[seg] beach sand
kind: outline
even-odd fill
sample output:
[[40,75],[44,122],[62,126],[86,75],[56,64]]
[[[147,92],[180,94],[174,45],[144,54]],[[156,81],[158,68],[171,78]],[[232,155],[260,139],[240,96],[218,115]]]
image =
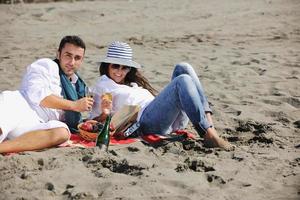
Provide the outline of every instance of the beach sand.
[[[203,84],[214,113],[214,124],[220,135],[237,146],[236,150],[229,152],[214,149],[204,148],[200,138],[188,145],[181,142],[170,143],[160,147],[149,146],[139,142],[127,145],[110,146],[109,153],[104,153],[96,148],[54,148],[37,152],[28,152],[7,156],[0,155],[0,199],[124,199],[172,199],[251,200],[255,199],[290,200],[300,199],[300,32],[300,0],[237,0],[233,1],[185,0],[180,1],[166,0],[106,1],[53,2],[41,3],[0,4],[0,91],[18,89],[25,67],[38,58],[47,57],[54,58],[60,39],[67,34],[78,35],[85,40],[87,48],[84,64],[80,70],[82,77],[89,85],[93,84],[98,76],[97,61],[104,56],[109,43],[114,40],[124,41],[130,44],[134,52],[134,59],[144,66],[143,71],[156,89],[160,90],[169,82],[174,64],[184,61],[193,65]],[[12,108],[7,108],[4,112],[11,112]],[[190,131],[195,131],[189,126]]]

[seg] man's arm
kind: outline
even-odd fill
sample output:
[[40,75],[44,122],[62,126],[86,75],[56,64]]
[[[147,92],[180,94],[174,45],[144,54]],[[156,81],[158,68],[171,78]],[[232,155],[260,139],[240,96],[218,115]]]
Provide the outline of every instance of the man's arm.
[[76,101],[72,101],[64,99],[60,97],[54,95],[50,95],[46,97],[40,102],[40,106],[46,107],[49,108],[65,110],[70,110],[74,111],[81,112],[87,111],[91,109],[93,104],[93,98],[85,97],[80,99]]

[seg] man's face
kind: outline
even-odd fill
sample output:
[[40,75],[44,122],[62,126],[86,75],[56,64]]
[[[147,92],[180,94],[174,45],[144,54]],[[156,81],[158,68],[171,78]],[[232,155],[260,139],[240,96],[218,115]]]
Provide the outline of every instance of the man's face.
[[69,43],[66,43],[61,52],[58,52],[58,57],[61,68],[68,78],[70,78],[80,67],[83,61],[84,53],[84,49],[82,48]]

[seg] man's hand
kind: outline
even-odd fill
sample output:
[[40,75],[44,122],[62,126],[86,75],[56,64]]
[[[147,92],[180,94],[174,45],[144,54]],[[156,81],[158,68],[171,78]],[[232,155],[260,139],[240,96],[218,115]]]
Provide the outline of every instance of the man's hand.
[[74,101],[74,105],[73,110],[79,112],[90,111],[92,108],[94,102],[93,98],[89,97],[84,97],[76,101]]
[[40,105],[44,107],[49,108],[65,110],[70,110],[80,112],[89,111],[92,107],[94,102],[93,98],[89,97],[84,97],[76,101],[72,101],[64,99],[61,97],[60,97],[53,95],[49,95],[41,101]]

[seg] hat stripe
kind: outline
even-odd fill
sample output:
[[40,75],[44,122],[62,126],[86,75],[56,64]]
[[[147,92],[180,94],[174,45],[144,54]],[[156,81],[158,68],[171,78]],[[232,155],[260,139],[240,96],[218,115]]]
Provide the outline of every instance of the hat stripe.
[[119,58],[130,59],[131,61],[132,57],[132,54],[128,53],[129,52],[114,51],[110,51],[107,56],[108,57],[112,57]]
[[132,60],[132,50],[128,44],[116,41],[111,44],[108,50],[107,57],[114,58],[127,59]]
[[138,68],[142,67],[137,63],[132,60],[133,54],[131,47],[126,43],[117,41],[114,41],[109,45],[107,53],[106,58],[101,61],[102,62],[110,63],[115,64],[119,64]]

